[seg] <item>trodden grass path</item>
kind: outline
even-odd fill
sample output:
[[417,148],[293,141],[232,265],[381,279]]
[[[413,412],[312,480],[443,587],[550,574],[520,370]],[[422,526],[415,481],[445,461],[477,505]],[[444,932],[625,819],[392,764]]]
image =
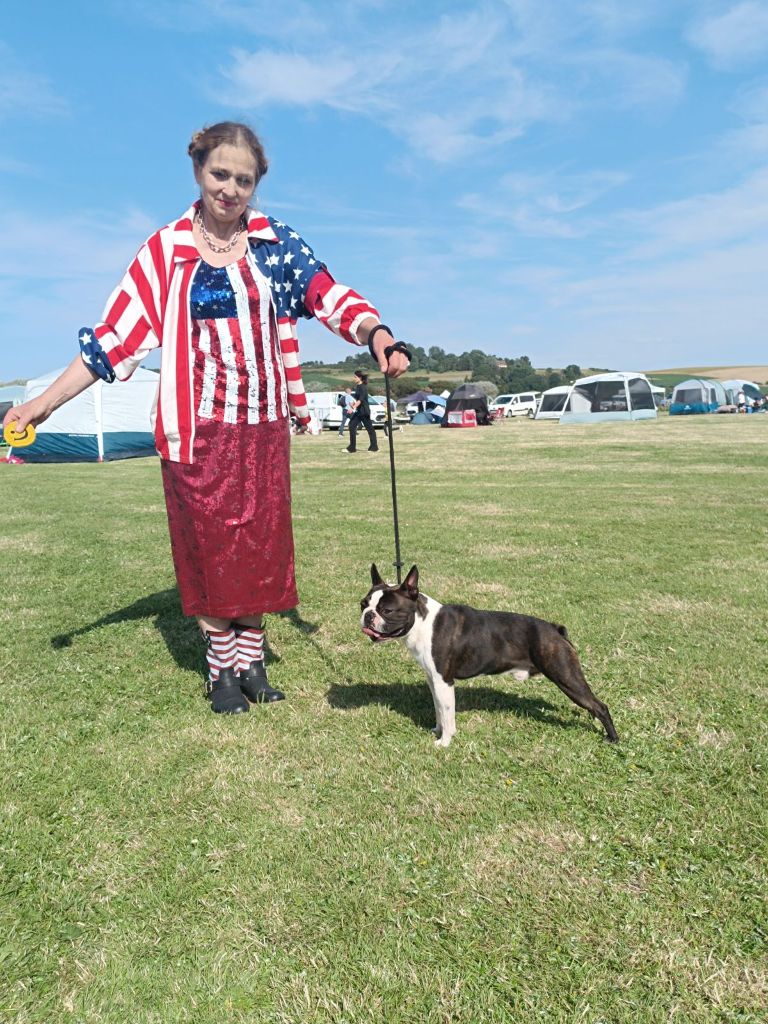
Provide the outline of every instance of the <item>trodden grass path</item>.
[[768,415],[570,427],[516,421],[477,431],[412,428],[396,435],[404,557],[420,566],[424,589],[437,598],[529,612],[567,624],[595,693],[609,705],[622,741],[615,747],[546,680],[479,679],[458,688],[458,737],[447,752],[432,745],[433,711],[421,674],[399,645],[371,646],[357,626],[371,560],[391,577],[392,545],[386,453],[347,457],[335,435],[294,441],[294,505],[302,604],[297,614],[269,617],[271,677],[290,700],[232,719],[211,715],[201,697],[202,649],[192,624],[182,618],[175,594],[156,459],[97,466],[0,467],[4,515],[0,546],[3,573],[0,888],[0,1021],[16,1024],[155,1022],[293,1024],[407,1024],[763,1022],[768,994],[766,954],[766,763]]

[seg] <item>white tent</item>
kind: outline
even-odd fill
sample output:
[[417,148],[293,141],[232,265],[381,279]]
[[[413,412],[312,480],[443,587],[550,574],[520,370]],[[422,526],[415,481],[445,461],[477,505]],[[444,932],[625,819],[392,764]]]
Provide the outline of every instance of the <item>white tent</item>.
[[560,385],[549,389],[543,392],[535,416],[536,419],[559,419],[565,406],[566,401],[571,389],[571,385]]
[[657,417],[657,411],[650,383],[643,374],[619,371],[602,373],[578,379],[573,383],[563,411],[559,419],[560,423],[584,423],[615,420],[637,420]]
[[734,403],[740,391],[743,391],[749,403],[762,400],[762,393],[758,385],[751,381],[743,379],[731,379],[722,382],[723,388],[732,393]]
[[[39,425],[35,442],[20,453],[26,462],[102,461],[154,454],[156,450],[151,423],[158,387],[159,374],[139,367],[128,381],[108,384],[98,380],[88,389],[56,410],[49,419]],[[27,382],[24,401],[41,394],[63,370],[56,370]]]

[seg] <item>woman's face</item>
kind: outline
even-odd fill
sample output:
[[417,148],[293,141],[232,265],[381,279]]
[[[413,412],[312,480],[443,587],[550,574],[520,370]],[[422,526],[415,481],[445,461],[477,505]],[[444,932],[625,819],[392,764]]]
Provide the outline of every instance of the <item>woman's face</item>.
[[207,219],[227,223],[235,221],[244,213],[251,199],[257,183],[255,158],[248,146],[223,144],[210,151],[202,167],[195,169],[195,178],[200,188],[203,207]]

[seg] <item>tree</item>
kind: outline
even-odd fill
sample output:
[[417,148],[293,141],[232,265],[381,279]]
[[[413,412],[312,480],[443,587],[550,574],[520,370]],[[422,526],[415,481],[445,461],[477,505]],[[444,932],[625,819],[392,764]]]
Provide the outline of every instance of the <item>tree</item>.
[[577,364],[570,364],[564,368],[563,375],[567,382],[572,382],[582,376],[582,370]]

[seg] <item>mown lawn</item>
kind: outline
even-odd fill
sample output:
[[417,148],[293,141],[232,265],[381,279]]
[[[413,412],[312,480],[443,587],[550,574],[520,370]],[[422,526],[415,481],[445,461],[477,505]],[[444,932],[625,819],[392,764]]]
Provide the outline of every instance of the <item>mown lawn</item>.
[[4,584],[0,662],[3,686],[0,864],[0,1020],[4,1023],[107,1022],[309,1024],[523,1024],[539,1022],[764,1022],[768,991],[766,951],[766,694],[768,623],[767,416],[711,417],[585,427],[515,421],[471,431],[412,428],[396,435],[404,559],[419,563],[424,589],[437,598],[534,613],[566,623],[597,695],[608,704],[623,742],[607,746],[598,727],[546,681],[479,679],[458,688],[458,735],[447,752],[432,746],[432,702],[418,670],[399,645],[372,646],[357,628],[371,560],[390,576],[393,556],[386,453],[343,456],[336,435],[294,440],[294,502],[302,604],[297,614],[269,618],[271,677],[290,700],[234,719],[212,715],[202,697],[203,649],[192,624],[182,618],[174,589],[158,466],[154,459],[98,466],[0,466],[4,519],[0,547]]

